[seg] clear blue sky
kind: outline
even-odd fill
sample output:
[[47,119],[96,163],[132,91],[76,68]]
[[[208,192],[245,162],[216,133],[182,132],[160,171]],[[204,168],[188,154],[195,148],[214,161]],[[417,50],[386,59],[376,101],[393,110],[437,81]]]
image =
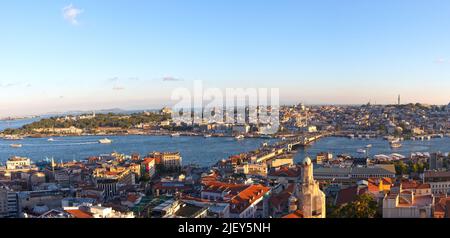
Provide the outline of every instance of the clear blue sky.
[[[209,87],[280,87],[282,103],[364,103],[370,101],[380,103],[393,103],[400,93],[404,102],[420,102],[446,105],[450,100],[450,2],[446,0],[338,0],[294,1],[228,0],[162,0],[106,1],[78,0],[68,1],[46,0],[34,1],[17,0],[0,2],[0,115],[28,114],[79,109],[122,108],[142,108],[157,107],[169,104],[171,89],[180,86],[190,87],[193,80],[202,80]],[[163,80],[165,77],[180,80]]]

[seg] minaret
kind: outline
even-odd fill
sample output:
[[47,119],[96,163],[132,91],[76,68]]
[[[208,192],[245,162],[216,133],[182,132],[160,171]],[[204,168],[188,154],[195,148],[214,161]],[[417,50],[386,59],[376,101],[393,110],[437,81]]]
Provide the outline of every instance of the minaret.
[[402,104],[401,103],[401,97],[399,93],[398,98],[398,105]]
[[313,181],[313,167],[311,159],[308,157],[306,157],[303,162],[303,171],[302,180],[303,184],[307,184]]

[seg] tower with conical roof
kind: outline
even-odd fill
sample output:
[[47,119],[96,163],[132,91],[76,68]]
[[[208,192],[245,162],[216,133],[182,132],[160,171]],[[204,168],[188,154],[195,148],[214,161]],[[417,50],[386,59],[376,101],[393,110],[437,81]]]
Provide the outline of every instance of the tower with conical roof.
[[296,192],[297,192],[298,204],[298,208],[302,210],[305,218],[325,218],[326,214],[326,207],[325,194],[320,190],[319,183],[314,180],[313,171],[313,164],[310,158],[306,157],[301,164],[302,170],[302,174],[301,185]]

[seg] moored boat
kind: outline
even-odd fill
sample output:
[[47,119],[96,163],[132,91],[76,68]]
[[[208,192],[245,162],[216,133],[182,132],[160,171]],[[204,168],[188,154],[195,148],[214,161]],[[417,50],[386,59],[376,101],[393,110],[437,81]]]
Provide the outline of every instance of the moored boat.
[[2,139],[9,140],[20,140],[25,139],[21,136],[15,135],[7,135]]
[[99,142],[101,144],[111,144],[112,142],[113,141],[107,138],[103,138],[105,139],[100,139]]
[[181,135],[178,133],[175,133],[171,134],[171,137],[178,137]]

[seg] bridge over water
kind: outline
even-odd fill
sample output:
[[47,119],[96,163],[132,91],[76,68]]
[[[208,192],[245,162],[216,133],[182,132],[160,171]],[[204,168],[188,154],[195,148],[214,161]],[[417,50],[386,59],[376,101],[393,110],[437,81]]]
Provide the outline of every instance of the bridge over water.
[[285,148],[289,151],[295,150],[302,147],[305,147],[318,140],[325,137],[333,135],[333,133],[327,133],[321,133],[305,135],[300,135],[293,137],[287,139],[283,141],[278,143],[277,146],[285,146]]

